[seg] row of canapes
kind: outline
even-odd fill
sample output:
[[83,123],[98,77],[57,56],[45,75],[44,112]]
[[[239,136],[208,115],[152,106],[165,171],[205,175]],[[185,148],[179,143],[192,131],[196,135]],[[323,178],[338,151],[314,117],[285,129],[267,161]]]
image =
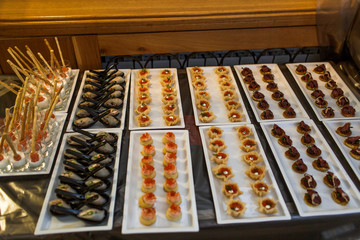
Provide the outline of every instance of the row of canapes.
[[[344,95],[344,91],[338,87],[336,81],[333,80],[329,71],[327,70],[325,65],[321,64],[313,69],[313,72],[319,75],[319,80],[325,82],[325,87],[331,91],[330,96],[334,99],[336,99],[336,104],[341,108],[340,111],[341,114],[346,117],[355,117],[355,109],[351,106],[348,98]],[[319,87],[317,80],[313,79],[312,74],[307,71],[307,67],[301,64],[295,69],[296,74],[301,75],[301,80],[306,83],[306,88],[312,91],[311,97],[315,99],[314,104],[318,107],[323,109],[321,112],[325,118],[332,118],[335,116],[334,109],[328,106],[328,102],[324,99],[325,95],[322,91],[318,89]]]
[[[164,114],[163,118],[167,126],[172,126],[177,124],[180,120],[179,116],[174,113],[178,110],[177,97],[177,91],[175,87],[175,79],[173,74],[171,70],[164,69],[160,73],[160,82],[162,86],[161,92],[163,105],[162,108]],[[151,82],[149,77],[151,73],[149,69],[142,69],[138,71],[137,90],[137,101],[138,105],[134,111],[139,115],[136,117],[137,125],[143,127],[150,125],[152,122],[149,115],[151,108],[149,104],[152,102],[150,91]]]
[[[224,151],[227,147],[227,146],[221,136],[223,132],[221,128],[213,126],[208,129],[207,133],[210,139],[208,148],[214,152],[210,160],[214,161],[217,165],[212,170],[216,178],[224,181],[222,192],[229,199],[227,203],[227,214],[234,217],[241,217],[246,211],[245,203],[235,198],[242,194],[242,192],[239,188],[237,183],[229,181],[234,175],[231,166],[227,166],[229,155]],[[256,151],[257,147],[257,143],[254,139],[250,138],[253,134],[250,128],[244,125],[235,128],[241,142],[240,149],[246,153],[241,156],[242,160],[250,166],[245,172],[246,175],[255,182],[251,183],[251,187],[256,195],[260,197],[265,196],[269,191],[271,187],[262,180],[265,176],[266,172],[266,167],[256,165],[264,160]],[[258,211],[262,213],[271,214],[277,212],[276,203],[272,198],[258,198]]]
[[[297,132],[303,135],[300,140],[302,144],[306,147],[306,154],[310,157],[316,159],[312,161],[312,166],[318,171],[327,173],[323,179],[324,184],[329,187],[336,189],[331,194],[332,199],[338,204],[345,205],[350,201],[349,197],[339,186],[341,182],[334,173],[330,171],[330,165],[320,156],[322,152],[315,144],[315,139],[310,135],[311,129],[303,120],[297,125]],[[318,192],[314,190],[317,186],[317,182],[312,175],[306,173],[308,169],[307,165],[303,161],[300,157],[300,154],[296,148],[292,145],[293,141],[291,139],[282,128],[275,124],[270,132],[274,137],[278,138],[278,143],[284,147],[288,147],[288,151],[285,151],[285,156],[289,159],[295,161],[292,165],[292,170],[297,173],[305,175],[300,181],[300,186],[307,190],[304,196],[304,200],[307,205],[313,207],[319,206],[322,201]]]
[[[156,189],[156,183],[155,178],[156,174],[154,166],[155,163],[153,158],[156,153],[154,145],[152,145],[153,139],[149,133],[144,133],[140,138],[140,143],[144,146],[141,153],[143,157],[140,162],[141,170],[141,175],[143,179],[141,190],[144,194],[139,199],[139,206],[141,209],[140,222],[144,225],[153,225],[156,221],[156,212],[154,205],[156,201],[156,197],[154,193]],[[180,205],[182,200],[179,192],[177,192],[178,186],[176,181],[178,174],[176,166],[177,152],[177,145],[175,142],[175,136],[172,132],[168,132],[163,136],[162,141],[164,145],[163,151],[164,157],[163,156],[164,173],[165,180],[163,188],[166,193],[166,202],[170,205],[165,214],[166,218],[171,221],[178,221],[182,216]]]
[[353,132],[351,131],[351,127],[352,129],[351,123],[348,122],[341,126],[336,129],[336,133],[341,136],[346,138],[344,141],[344,145],[351,149],[349,152],[350,156],[357,160],[360,160],[360,136],[353,136]]

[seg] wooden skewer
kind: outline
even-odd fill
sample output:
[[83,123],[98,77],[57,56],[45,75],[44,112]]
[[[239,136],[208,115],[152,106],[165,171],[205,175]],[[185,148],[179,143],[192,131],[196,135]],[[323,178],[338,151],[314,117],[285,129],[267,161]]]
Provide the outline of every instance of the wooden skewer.
[[18,94],[18,92],[8,85],[1,81],[0,80],[0,84],[6,88],[10,91],[14,93],[14,94]]
[[22,87],[16,84],[12,83],[10,83],[10,87],[11,86],[15,88],[18,88],[19,90],[23,88]]
[[[55,78],[55,80],[58,80],[58,78],[53,70],[47,62],[40,52],[38,52],[38,55],[40,58],[49,69],[51,73],[52,73]],[[55,84],[54,84],[55,86],[57,85]]]
[[17,52],[10,47],[8,48],[8,52],[9,50],[23,63],[27,69],[31,70],[31,68],[22,58]]
[[49,110],[47,117],[45,121],[43,129],[46,129],[47,126],[53,112],[56,105],[57,101],[59,97],[60,96],[56,96],[53,104]]
[[[7,61],[9,64],[13,69],[15,73],[16,73],[16,72],[24,74],[26,76],[30,77],[29,73],[31,73],[32,75],[33,71],[30,71],[26,69],[22,69],[17,66],[8,59]],[[20,74],[18,75],[17,73],[17,75],[20,79],[21,80],[23,81],[23,79],[21,75]],[[15,72],[15,68],[16,70]]]
[[45,37],[44,41],[47,46],[50,52],[52,49],[52,48],[47,39]]
[[[21,102],[20,107],[20,113],[21,111],[23,106],[23,102],[27,88],[28,84],[29,78],[27,77],[23,86],[23,89],[22,94],[20,100],[20,104]],[[22,116],[25,117],[27,116]]]
[[25,130],[27,118],[29,107],[29,103],[28,101],[25,105],[24,112],[24,117],[21,123],[20,139],[21,140],[23,140],[25,137]]
[[17,46],[13,47],[20,53],[20,55],[32,65],[32,67],[35,67],[34,63],[28,58],[27,57]]
[[20,68],[24,70],[25,68],[23,66],[13,53],[10,49],[9,47],[7,50],[11,56],[12,56],[15,61],[20,67]]
[[15,105],[13,111],[12,118],[10,126],[10,131],[13,131],[14,128],[16,123],[17,123],[17,120],[19,112],[19,105],[21,105],[20,99],[21,97],[21,93],[19,90],[19,94],[18,92],[15,102]]
[[29,103],[29,107],[27,115],[27,120],[25,126],[25,131],[29,130],[30,128],[30,124],[32,123],[32,119],[33,107],[34,106],[33,101],[34,94],[33,92],[30,96],[31,101]]
[[53,54],[50,54],[50,64],[51,68],[54,68],[54,58]]
[[50,52],[53,56],[56,67],[59,69],[60,72],[61,68],[61,67],[58,61],[54,52],[54,50],[51,50]]
[[37,116],[38,108],[39,107],[35,106],[34,113],[33,123],[32,136],[32,144],[31,146],[32,152],[36,152],[35,143],[36,145],[36,127],[37,123],[36,123],[37,121],[36,120]]
[[46,76],[42,69],[40,65],[41,65],[37,60],[36,58],[31,51],[32,50],[28,50],[27,53],[34,62],[38,71],[44,80],[45,78],[46,80]]
[[63,67],[65,67],[65,65],[61,49],[59,42],[57,37],[55,37],[55,39],[58,49],[60,57],[62,64]]
[[8,108],[6,108],[5,113],[5,124],[4,128],[3,133],[0,140],[0,152],[1,154],[3,150],[3,146],[5,138],[4,137],[7,132],[8,132],[11,118],[10,113],[10,109]]
[[38,99],[40,92],[40,88],[41,86],[39,81],[36,87],[35,97],[34,100],[35,106],[37,106]]
[[13,152],[14,156],[17,156],[18,155],[15,147],[13,142],[12,142],[11,138],[8,134],[7,132],[4,136],[10,147]]

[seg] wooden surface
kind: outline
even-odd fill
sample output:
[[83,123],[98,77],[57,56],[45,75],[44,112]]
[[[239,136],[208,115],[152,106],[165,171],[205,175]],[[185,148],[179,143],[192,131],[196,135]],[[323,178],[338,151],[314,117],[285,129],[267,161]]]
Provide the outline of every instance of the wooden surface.
[[31,42],[34,37],[71,36],[74,53],[80,69],[87,69],[91,67],[100,67],[99,56],[177,52],[227,50],[233,49],[240,50],[245,49],[314,46],[318,45],[316,30],[316,0],[258,0],[254,1],[244,0],[195,0],[191,1],[179,0],[162,1],[158,0],[149,1],[145,0],[134,1],[130,0],[114,1],[80,0],[47,1],[41,0],[0,0],[0,40],[23,39]]

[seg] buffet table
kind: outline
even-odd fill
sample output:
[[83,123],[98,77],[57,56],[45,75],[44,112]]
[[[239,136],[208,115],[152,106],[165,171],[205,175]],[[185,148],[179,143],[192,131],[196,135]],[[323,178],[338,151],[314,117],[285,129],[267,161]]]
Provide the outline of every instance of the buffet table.
[[[125,128],[123,132],[120,168],[116,196],[114,226],[113,231],[76,233],[42,236],[41,239],[60,239],[70,237],[74,239],[94,238],[111,239],[115,238],[134,239],[142,238],[175,239],[193,238],[200,239],[212,239],[220,237],[237,237],[260,239],[267,237],[279,239],[302,239],[306,238],[319,239],[330,239],[334,237],[359,236],[360,218],[360,213],[310,217],[300,217],[293,200],[282,176],[271,149],[265,138],[262,130],[253,113],[243,90],[239,88],[251,121],[255,127],[280,189],[291,216],[291,220],[258,223],[228,224],[220,225],[216,223],[213,201],[198,128],[195,126],[194,115],[191,105],[190,90],[188,84],[185,69],[178,69],[178,73],[185,124],[185,129],[189,130],[197,209],[199,222],[200,232],[188,233],[176,233],[136,235],[121,235],[126,174],[130,133],[128,129],[129,123],[129,118],[127,114]],[[2,178],[0,182],[1,210],[1,236],[7,238],[26,239],[35,238],[33,234],[49,182],[51,174],[46,176],[14,177]],[[310,107],[300,89],[285,66],[279,66],[308,114],[315,122],[358,189],[360,184],[331,137],[322,123],[318,121],[315,114]],[[239,79],[236,79],[237,85],[240,86]],[[78,92],[79,84],[74,92]],[[126,111],[129,113],[129,103]],[[358,99],[359,94],[354,91]],[[73,98],[74,103],[75,93]]]

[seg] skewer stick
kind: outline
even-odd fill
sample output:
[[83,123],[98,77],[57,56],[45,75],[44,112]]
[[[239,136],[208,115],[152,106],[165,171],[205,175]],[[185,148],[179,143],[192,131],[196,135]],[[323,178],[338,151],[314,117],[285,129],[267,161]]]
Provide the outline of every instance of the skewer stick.
[[52,49],[52,48],[47,39],[45,37],[44,41],[47,46],[50,52]]
[[13,53],[10,49],[9,47],[7,50],[9,53],[20,67],[24,72],[25,68],[23,66]]
[[0,80],[0,84],[6,88],[10,91],[14,93],[14,94],[18,94],[18,92],[14,89],[5,83],[1,81]]
[[8,48],[8,52],[9,50],[23,63],[27,69],[31,70],[31,68],[22,58],[17,52],[10,47]]
[[61,67],[58,61],[54,52],[54,50],[51,50],[50,52],[53,56],[56,67],[59,69],[60,72],[61,68]]
[[[49,69],[52,74],[55,78],[55,80],[58,80],[58,78],[53,70],[45,59],[39,51],[38,54],[38,55],[40,58]],[[55,85],[56,87],[56,82]]]
[[19,93],[17,95],[14,108],[13,111],[12,118],[10,126],[10,130],[11,132],[14,128],[17,121],[18,116],[19,112],[19,105],[21,104],[20,100],[21,96],[21,92],[19,90]]
[[54,68],[54,58],[53,54],[50,54],[50,64],[51,68]]
[[19,90],[23,88],[22,87],[16,84],[12,83],[10,83],[10,87],[11,86],[15,88],[18,88]]
[[[29,78],[27,77],[23,86],[23,89],[20,100],[20,111],[18,112],[21,112],[23,106],[23,102],[27,88]],[[26,115],[22,116],[25,117],[26,117]]]
[[60,57],[62,64],[63,67],[65,67],[65,65],[61,49],[59,42],[57,37],[55,37],[55,39],[58,49]]
[[24,112],[24,118],[21,123],[20,139],[21,140],[23,140],[25,137],[25,130],[27,118],[29,107],[29,103],[28,101],[25,105]]
[[40,92],[40,86],[41,88],[40,82],[38,82],[36,88],[35,97],[34,101],[35,107],[37,105],[38,99]]
[[9,136],[7,132],[4,136],[10,147],[13,152],[14,156],[17,156],[18,155],[15,147],[13,141],[12,141],[10,136]]
[[30,97],[29,107],[27,115],[26,119],[27,117],[27,120],[25,126],[25,131],[26,131],[30,129],[30,125],[32,122],[33,105],[33,101],[32,100],[34,96],[33,92]]
[[35,56],[31,51],[30,48],[27,52],[27,53],[34,62],[38,71],[43,78],[46,79],[46,76],[43,70],[41,65],[38,61]]
[[36,123],[37,121],[36,120],[37,116],[38,108],[39,107],[35,106],[34,113],[33,123],[32,136],[32,141],[31,150],[32,152],[36,152],[36,147],[35,149],[36,143],[36,127],[37,123]]
[[[33,71],[28,71],[30,70],[24,69],[24,70],[20,68],[13,63],[8,59],[7,61],[10,66],[11,66],[15,73],[16,73],[16,71],[19,73],[21,73],[25,75],[26,76],[30,76],[28,72],[33,73]],[[18,75],[17,73],[17,76],[21,79],[19,80],[23,80],[23,78],[20,74]]]
[[20,50],[17,46],[13,47],[20,53],[20,55],[32,65],[32,67],[35,67],[34,63]]
[[3,133],[0,140],[0,152],[1,154],[3,150],[3,146],[5,138],[4,137],[7,132],[8,132],[11,118],[10,113],[10,109],[8,108],[6,108],[5,113],[6,114],[5,119],[5,124]]
[[45,121],[43,129],[46,129],[49,121],[56,105],[57,101],[59,97],[58,94],[55,98],[54,102],[53,103],[53,104],[49,110],[47,117]]

